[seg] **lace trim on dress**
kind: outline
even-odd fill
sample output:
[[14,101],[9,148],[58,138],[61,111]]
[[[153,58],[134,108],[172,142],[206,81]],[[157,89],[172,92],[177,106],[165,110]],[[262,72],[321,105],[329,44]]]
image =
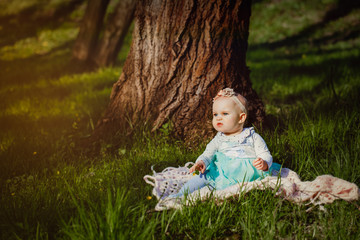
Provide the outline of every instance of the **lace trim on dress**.
[[244,142],[247,137],[254,133],[254,128],[252,127],[248,128],[244,128],[242,132],[239,134],[232,136],[227,136],[223,133],[220,133],[219,136],[220,137],[222,141],[235,141],[240,143]]

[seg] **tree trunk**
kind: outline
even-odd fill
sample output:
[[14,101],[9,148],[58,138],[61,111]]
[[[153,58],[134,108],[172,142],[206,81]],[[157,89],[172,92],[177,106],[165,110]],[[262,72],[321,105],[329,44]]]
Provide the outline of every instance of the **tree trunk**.
[[249,78],[249,70],[245,63],[251,6],[251,0],[179,0],[175,1],[159,0],[145,0],[138,4],[135,15],[135,25],[131,48],[119,80],[114,84],[110,98],[110,102],[103,117],[98,123],[94,135],[103,133],[109,130],[130,129],[129,124],[134,125],[145,121],[152,124],[154,130],[170,120],[173,124],[175,132],[187,141],[198,137],[202,138],[211,134],[212,99],[221,88],[230,87],[244,95],[249,101],[249,122],[257,124],[264,120],[264,107],[257,94],[252,88]]
[[92,60],[99,66],[106,66],[113,65],[115,62],[118,54],[123,43],[123,41],[133,20],[134,16],[135,7],[138,1],[136,0],[122,0],[116,5],[114,13],[110,17],[108,22],[107,22],[103,37],[98,45],[97,51]]
[[77,38],[74,45],[73,50],[73,57],[78,60],[85,61],[89,60],[92,55],[97,43],[98,38],[106,11],[109,0],[89,0],[88,3],[80,30]]

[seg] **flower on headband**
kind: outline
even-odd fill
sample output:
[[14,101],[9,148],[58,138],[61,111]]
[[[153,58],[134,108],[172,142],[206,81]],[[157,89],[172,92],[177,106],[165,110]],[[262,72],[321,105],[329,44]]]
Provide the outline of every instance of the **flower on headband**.
[[213,99],[214,101],[218,98],[222,96],[227,97],[237,96],[236,95],[236,94],[233,89],[229,88],[225,88],[225,89],[219,91],[215,97]]
[[[247,114],[247,110],[245,106],[239,99],[237,96],[239,95],[238,93],[234,92],[234,90],[230,88],[226,88],[224,89],[219,91],[215,97],[213,98],[213,102],[214,101],[220,97],[228,97],[232,99],[240,108],[245,114]],[[244,99],[246,105],[246,98],[245,100]]]

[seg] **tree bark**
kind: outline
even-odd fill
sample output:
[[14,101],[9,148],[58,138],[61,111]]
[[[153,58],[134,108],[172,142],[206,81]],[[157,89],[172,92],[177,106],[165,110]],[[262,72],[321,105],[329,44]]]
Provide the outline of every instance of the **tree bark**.
[[133,20],[134,16],[135,7],[138,1],[139,0],[121,0],[116,6],[113,14],[109,17],[109,21],[107,22],[103,37],[99,43],[97,49],[96,53],[93,58],[93,60],[99,67],[113,65],[121,48],[124,39]]
[[252,88],[249,78],[249,70],[245,63],[251,8],[251,0],[179,0],[175,1],[165,0],[145,0],[138,4],[135,15],[135,25],[131,48],[119,80],[114,84],[110,98],[110,102],[103,117],[98,123],[94,134],[104,133],[110,129],[130,131],[132,126],[146,122],[150,123],[155,130],[168,121],[172,121],[176,133],[187,141],[213,134],[211,125],[212,99],[221,88],[230,87],[244,95],[249,101],[249,123],[260,124],[264,119],[264,107],[257,94]]
[[75,42],[73,49],[73,57],[78,60],[85,61],[90,60],[91,57],[97,44],[98,38],[106,11],[109,0],[89,0],[88,3],[78,36]]

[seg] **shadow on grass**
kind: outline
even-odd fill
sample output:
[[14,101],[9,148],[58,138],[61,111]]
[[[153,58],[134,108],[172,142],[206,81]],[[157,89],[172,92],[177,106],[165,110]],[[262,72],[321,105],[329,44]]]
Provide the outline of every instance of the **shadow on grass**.
[[360,57],[356,57],[352,56],[351,57],[343,58],[336,58],[338,59],[331,58],[324,61],[318,64],[307,65],[303,66],[290,66],[288,70],[289,74],[296,76],[297,75],[319,76],[320,78],[323,74],[324,76],[324,71],[333,67],[339,68],[342,67],[347,67],[353,70],[354,72],[359,73],[360,69],[356,67],[360,62]]
[[[360,2],[351,0],[338,0],[337,4],[327,12],[321,21],[312,25],[310,25],[298,33],[294,35],[278,41],[274,42],[262,43],[257,45],[253,45],[252,48],[256,49],[265,47],[271,49],[286,46],[298,45],[301,41],[306,40],[311,36],[318,30],[324,28],[329,22],[337,20],[349,14],[352,10],[360,8]],[[323,37],[313,42],[315,44],[323,44],[326,42],[330,43],[334,43],[338,41],[342,41],[352,39],[358,37],[360,33],[360,29],[356,29],[352,30],[345,30],[341,32],[334,33],[329,36]]]
[[2,134],[1,138],[0,165],[0,186],[7,179],[25,174],[40,174],[46,170],[51,170],[55,168],[60,164],[68,163],[73,164],[80,160],[81,156],[75,147],[75,140],[81,137],[86,126],[83,119],[77,122],[81,127],[77,129],[71,127],[75,121],[71,116],[49,116],[34,120],[25,115],[9,116],[4,116],[0,118],[0,130]]
[[69,41],[61,45],[42,55],[32,55],[31,57],[9,61],[0,61],[0,66],[3,70],[1,74],[0,84],[0,88],[8,87],[12,86],[16,87],[17,84],[28,84],[33,83],[41,79],[45,79],[58,78],[64,75],[71,74],[80,73],[95,70],[94,64],[87,62],[82,62],[72,59],[71,54],[71,46],[73,45],[73,41]]
[[[346,67],[350,69],[356,74],[360,73],[360,69],[358,67],[360,63],[360,57],[357,50],[355,50],[356,46],[352,43],[347,42],[345,47],[342,45],[334,45],[331,47],[324,49],[320,47],[313,46],[306,44],[296,47],[288,45],[270,52],[267,47],[259,48],[258,46],[250,45],[249,48],[248,59],[250,66],[253,63],[257,64],[255,68],[257,73],[266,73],[267,76],[272,77],[272,76],[279,77],[278,80],[285,77],[288,78],[294,76],[305,76],[320,77],[324,74],[324,70],[328,69],[332,66],[336,66],[337,68]],[[332,46],[325,43],[323,46]]]
[[[276,61],[280,60],[280,63],[275,62],[271,62],[272,59],[268,59],[269,63],[264,66],[257,67],[256,69],[257,73],[266,73],[265,76],[260,75],[260,79],[264,77],[263,81],[269,81],[262,84],[260,88],[266,85],[273,85],[274,83],[270,79],[276,80],[276,82],[287,84],[291,78],[296,77],[308,77],[320,79],[332,68],[340,69],[343,68],[351,69],[352,73],[356,75],[360,74],[360,69],[356,66],[359,66],[360,60],[360,56],[351,56],[343,58],[342,57],[336,58],[326,58],[322,61],[320,63],[302,64],[292,62],[292,61],[301,59],[298,53],[290,56],[285,56],[275,57]],[[266,61],[257,60],[252,62],[266,62]],[[259,78],[257,75],[253,75],[252,78]],[[281,61],[282,60],[289,60],[287,61]]]
[[[301,107],[305,113],[315,119],[319,117],[330,117],[334,115],[334,113],[341,112],[345,115],[349,115],[354,112],[358,112],[360,108],[360,85],[352,87],[351,91],[347,92],[345,96],[340,96],[342,92],[335,92],[328,79],[325,79],[310,90],[304,90],[294,94],[291,94],[283,98],[273,98],[270,102],[275,102],[280,106],[289,106],[289,109],[281,108],[279,114],[268,114],[264,125],[265,129],[272,131],[276,131],[280,133],[288,128],[288,120],[299,119],[295,116],[301,115],[299,108],[295,106],[301,102]],[[327,92],[327,97],[325,97],[321,100],[318,99],[319,93],[324,91]]]
[[26,38],[33,37],[37,34],[39,29],[47,28],[50,29],[55,29],[57,28],[68,19],[71,13],[85,1],[83,0],[72,0],[68,1],[65,1],[55,8],[53,9],[45,10],[43,5],[40,3],[37,4],[25,9],[19,13],[11,15],[0,17],[0,22],[2,27],[0,30],[0,35],[2,36],[0,42],[0,48],[7,45],[11,45],[20,40]]
[[[251,62],[265,62],[272,59],[281,60],[296,60],[300,59],[305,55],[320,55],[325,57],[327,55],[331,55],[336,53],[341,54],[345,51],[353,51],[355,46],[350,44],[345,48],[339,48],[323,49],[316,46],[306,45],[306,50],[302,50],[298,48],[295,48],[291,46],[284,46],[284,48],[278,50],[273,52],[269,52],[267,48],[260,48],[253,45],[249,45],[249,53],[248,53],[251,57]],[[262,53],[265,51],[272,54],[271,56]],[[325,41],[323,46],[327,46],[326,45]]]

